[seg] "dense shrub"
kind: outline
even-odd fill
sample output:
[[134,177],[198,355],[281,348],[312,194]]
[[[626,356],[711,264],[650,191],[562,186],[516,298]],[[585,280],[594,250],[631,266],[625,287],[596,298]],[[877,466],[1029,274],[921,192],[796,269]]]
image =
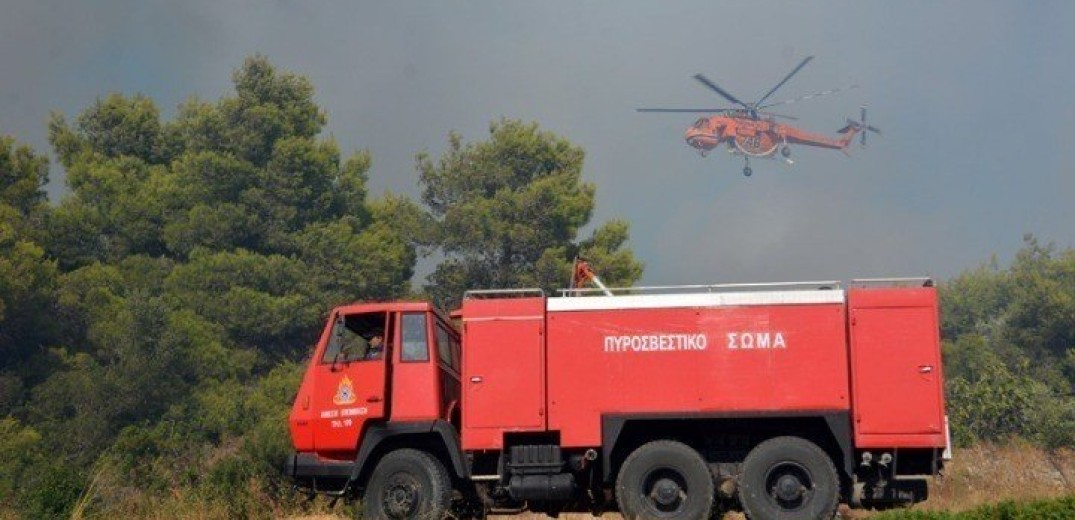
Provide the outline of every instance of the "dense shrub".
[[870,517],[879,520],[1069,520],[1075,517],[1075,496],[1056,499],[1025,502],[1006,501],[995,504],[983,506],[967,511],[956,513],[932,511],[898,511],[888,512]]

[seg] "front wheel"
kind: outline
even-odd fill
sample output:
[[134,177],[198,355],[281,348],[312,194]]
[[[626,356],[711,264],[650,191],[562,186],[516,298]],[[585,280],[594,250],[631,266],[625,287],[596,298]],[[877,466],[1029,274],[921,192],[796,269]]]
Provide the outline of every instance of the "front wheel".
[[616,495],[623,515],[627,520],[648,519],[670,519],[693,520],[709,518],[714,499],[714,484],[706,463],[697,451],[682,443],[673,441],[652,441],[638,448],[623,463],[616,481]]
[[752,175],[752,171],[751,167],[747,166],[743,168],[743,175],[747,177],[749,177]]
[[789,436],[770,439],[760,444],[751,451],[743,462],[739,482],[739,499],[745,513],[751,520],[770,519],[795,520],[828,520],[834,517],[838,504],[839,483],[835,467],[827,454],[816,445],[802,438]]
[[440,520],[446,516],[449,510],[452,489],[449,475],[439,460],[425,452],[412,449],[400,449],[385,456],[376,466],[364,495],[363,504],[364,514],[358,518],[405,520],[415,519]]

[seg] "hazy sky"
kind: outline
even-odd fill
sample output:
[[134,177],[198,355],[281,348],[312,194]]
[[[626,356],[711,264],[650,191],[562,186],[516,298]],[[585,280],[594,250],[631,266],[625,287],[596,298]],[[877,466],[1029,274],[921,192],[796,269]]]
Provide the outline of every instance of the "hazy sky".
[[[597,184],[596,223],[616,216],[632,223],[632,248],[646,264],[645,285],[924,275],[947,277],[996,255],[1007,262],[1027,231],[1065,247],[1075,245],[1075,76],[1075,1],[767,2],[484,1],[480,2],[226,1],[90,1],[4,0],[0,13],[0,132],[47,151],[45,123],[50,109],[72,116],[109,91],[149,94],[170,118],[177,104],[192,95],[211,100],[230,93],[230,72],[252,53],[265,53],[277,66],[309,76],[330,119],[327,129],[346,151],[370,149],[372,190],[418,193],[414,157],[421,149],[439,155],[453,129],[469,140],[486,139],[489,122],[502,116],[534,121],[586,148],[585,179]],[[721,106],[723,101],[690,78],[700,71],[743,100],[757,99],[808,54],[817,57],[773,98],[781,99],[856,82],[862,88],[783,108],[806,130],[832,134],[863,104],[885,135],[847,157],[835,151],[795,148],[793,167],[774,161],[753,161],[754,177],[742,177],[742,160],[718,151],[702,159],[681,138],[693,115],[635,113],[639,106]],[[54,166],[52,195],[63,194],[62,171]]]

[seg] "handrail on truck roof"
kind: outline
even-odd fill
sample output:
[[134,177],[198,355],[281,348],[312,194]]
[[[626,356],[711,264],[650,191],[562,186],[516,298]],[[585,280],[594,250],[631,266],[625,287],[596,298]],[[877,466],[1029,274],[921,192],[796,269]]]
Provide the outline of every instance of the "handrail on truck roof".
[[[842,290],[842,281],[822,281],[709,284],[630,287],[602,288],[558,289],[561,297],[605,295],[609,292],[614,296],[659,294],[714,293],[764,291],[813,290]],[[929,277],[892,277],[890,278],[869,278],[853,279],[846,285],[857,288],[884,287],[933,287],[935,282]],[[464,299],[544,297],[546,292],[540,288],[519,288],[515,289],[493,289],[471,290],[465,292]]]
[[[743,283],[723,284],[694,285],[653,286],[639,287],[608,288],[614,295],[676,294],[689,293],[715,293],[788,290],[841,290],[841,281],[804,281],[802,282]],[[590,295],[597,293],[604,295],[605,290],[598,288],[577,288],[575,289],[559,289],[560,294],[564,297]]]
[[544,290],[540,288],[520,288],[518,289],[493,289],[469,290],[464,293],[464,299],[474,299],[497,298],[497,297],[506,298],[541,297],[545,296]]

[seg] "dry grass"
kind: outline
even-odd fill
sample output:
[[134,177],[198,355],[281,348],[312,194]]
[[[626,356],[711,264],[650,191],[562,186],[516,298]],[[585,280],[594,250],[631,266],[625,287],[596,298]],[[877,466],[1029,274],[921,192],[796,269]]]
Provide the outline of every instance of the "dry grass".
[[923,509],[961,511],[980,505],[1005,500],[1026,500],[1057,497],[1075,494],[1075,452],[1069,449],[1063,449],[1053,453],[1019,442],[1006,445],[983,445],[956,451],[955,457],[943,476],[936,480],[931,487],[931,499],[918,507]]
[[[961,511],[984,504],[1008,500],[1026,500],[1057,497],[1075,494],[1075,452],[1067,450],[1051,453],[1021,442],[1014,442],[1006,445],[984,445],[957,451],[945,474],[931,483],[931,499],[915,509]],[[145,518],[149,519],[182,518],[215,519],[229,517],[225,504],[202,501],[177,491],[169,500],[151,504],[129,497],[126,504],[111,503],[108,509],[124,518]],[[266,507],[263,511],[276,518],[291,520],[341,520],[352,518],[339,509],[332,511],[327,508],[324,500],[303,506],[279,504]],[[527,513],[513,516],[493,515],[491,519],[534,520],[549,518],[541,514]],[[842,509],[842,518],[859,519],[871,516],[869,512]],[[586,514],[563,514],[559,518],[566,520],[593,520],[597,518]],[[599,520],[619,520],[621,516],[611,513],[602,516]],[[730,513],[723,520],[743,520],[742,514]],[[117,517],[116,515],[85,515],[92,518]],[[8,519],[0,510],[0,520]]]

